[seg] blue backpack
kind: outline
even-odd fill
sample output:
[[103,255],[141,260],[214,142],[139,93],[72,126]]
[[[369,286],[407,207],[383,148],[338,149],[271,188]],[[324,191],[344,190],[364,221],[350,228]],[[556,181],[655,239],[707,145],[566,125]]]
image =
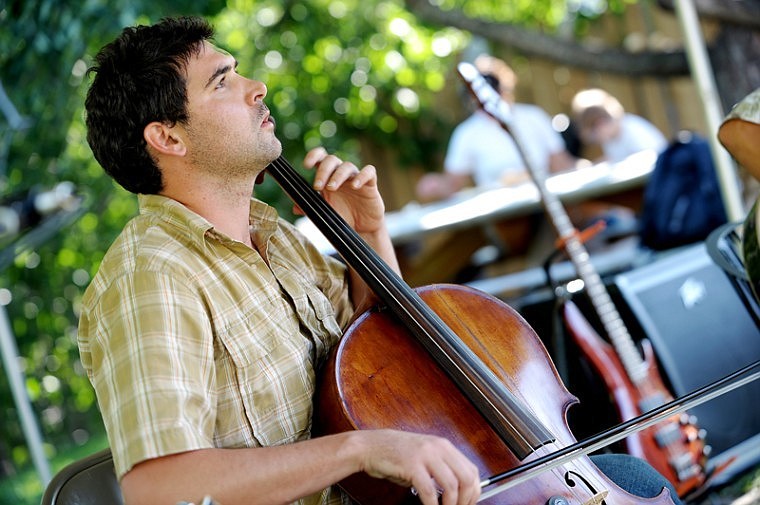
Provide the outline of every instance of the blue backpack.
[[640,223],[640,239],[643,246],[656,250],[663,250],[704,240],[713,230],[726,222],[727,218],[709,145],[705,139],[693,133],[681,132],[676,140],[658,156],[655,166],[644,191]]

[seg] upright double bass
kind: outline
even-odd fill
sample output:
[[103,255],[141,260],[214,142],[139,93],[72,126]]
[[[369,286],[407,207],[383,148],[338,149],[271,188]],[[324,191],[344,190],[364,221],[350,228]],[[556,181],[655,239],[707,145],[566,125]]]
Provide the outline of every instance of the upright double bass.
[[[489,476],[549,455],[576,442],[566,423],[566,410],[577,401],[564,387],[550,358],[534,331],[517,312],[496,298],[468,287],[449,285],[434,285],[413,290],[399,278],[282,157],[267,167],[269,172],[376,294],[382,304],[360,315],[349,328],[321,374],[314,424],[315,435],[359,429],[389,428],[440,435],[450,440],[479,467],[481,475]],[[656,498],[644,499],[627,493],[601,473],[587,456],[581,456],[484,500],[488,503],[656,505],[673,504],[666,488]],[[362,474],[356,474],[339,483],[354,500],[363,505],[416,502],[411,490]]]

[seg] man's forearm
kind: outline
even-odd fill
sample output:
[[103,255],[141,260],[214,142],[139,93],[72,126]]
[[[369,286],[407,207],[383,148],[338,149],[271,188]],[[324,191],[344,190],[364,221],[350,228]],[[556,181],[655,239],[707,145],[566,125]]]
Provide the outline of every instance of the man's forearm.
[[127,505],[167,504],[173,505],[181,501],[199,503],[204,496],[210,496],[221,505],[291,503],[297,499],[317,492],[359,470],[359,450],[351,438],[356,434],[344,433],[281,446],[244,449],[204,449],[158,458],[139,464],[126,474],[122,481],[122,488]]

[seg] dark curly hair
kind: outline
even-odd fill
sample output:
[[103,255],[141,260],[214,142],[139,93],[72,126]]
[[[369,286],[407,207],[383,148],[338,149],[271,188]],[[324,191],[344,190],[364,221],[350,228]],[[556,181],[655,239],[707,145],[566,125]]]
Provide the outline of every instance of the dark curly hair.
[[204,19],[195,17],[165,18],[155,25],[125,28],[117,39],[102,48],[95,58],[95,63],[87,73],[96,73],[85,100],[87,139],[96,159],[108,174],[124,188],[134,193],[153,194],[160,192],[163,187],[161,173],[146,147],[142,132],[147,124],[156,120],[171,125],[186,122],[188,118],[185,68],[190,57],[198,54],[203,42],[213,37],[213,29]]

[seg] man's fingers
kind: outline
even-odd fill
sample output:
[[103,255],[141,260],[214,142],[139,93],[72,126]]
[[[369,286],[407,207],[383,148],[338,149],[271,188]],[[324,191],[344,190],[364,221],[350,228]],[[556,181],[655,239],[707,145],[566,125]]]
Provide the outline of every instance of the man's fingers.
[[304,159],[304,166],[309,169],[313,168],[315,166],[325,158],[328,154],[325,148],[320,146],[312,149],[307,153]]
[[353,187],[356,189],[370,182],[376,180],[376,170],[375,166],[371,165],[367,165],[362,168],[354,178],[352,182]]
[[315,187],[319,185],[318,189],[326,188],[334,190],[339,188],[348,180],[355,177],[360,173],[357,167],[351,163],[345,162],[333,167],[327,167],[323,169],[321,164],[318,170],[318,177],[315,181]]

